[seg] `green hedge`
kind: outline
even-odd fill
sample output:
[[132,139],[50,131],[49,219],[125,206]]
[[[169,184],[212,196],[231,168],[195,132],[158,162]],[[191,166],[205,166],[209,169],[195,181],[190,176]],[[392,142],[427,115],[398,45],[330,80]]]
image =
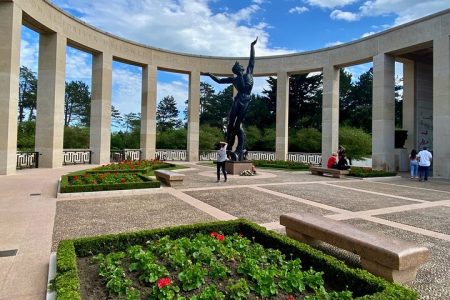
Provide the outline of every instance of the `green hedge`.
[[395,172],[390,172],[379,170],[373,170],[372,168],[362,167],[356,167],[352,166],[349,173],[349,176],[362,177],[362,178],[371,177],[386,177],[395,176],[398,174]]
[[57,275],[54,280],[54,284],[53,286],[57,293],[56,295],[56,299],[75,299],[73,300],[81,299],[80,288],[80,281],[78,275],[76,260],[76,255],[74,245],[72,241],[66,240],[65,241],[61,241],[58,247],[57,258]]
[[336,290],[342,290],[346,288],[352,291],[355,298],[369,300],[400,300],[418,299],[417,294],[410,289],[394,283],[390,283],[363,270],[350,268],[337,259],[287,237],[267,230],[260,226],[240,218],[239,220],[204,223],[167,228],[128,233],[83,238],[63,241],[59,244],[57,257],[58,271],[55,281],[57,299],[80,299],[80,287],[76,264],[74,262],[77,256],[81,257],[94,255],[100,253],[106,253],[125,250],[128,246],[138,244],[144,245],[147,241],[168,235],[172,238],[178,238],[182,236],[189,236],[196,233],[209,233],[213,231],[220,232],[224,234],[241,233],[266,247],[278,249],[286,255],[300,258],[305,269],[312,267],[317,271],[323,271],[326,283]]
[[150,188],[160,188],[160,181],[152,180],[140,174],[136,174],[144,181],[142,182],[128,183],[106,184],[95,184],[77,185],[73,186],[69,185],[68,181],[68,177],[73,175],[65,175],[61,177],[60,189],[60,193],[65,193],[88,192],[98,191],[117,190],[137,189]]
[[309,164],[294,162],[290,161],[276,160],[272,161],[264,160],[253,160],[251,161],[256,167],[273,168],[283,169],[300,170],[308,170],[309,168]]

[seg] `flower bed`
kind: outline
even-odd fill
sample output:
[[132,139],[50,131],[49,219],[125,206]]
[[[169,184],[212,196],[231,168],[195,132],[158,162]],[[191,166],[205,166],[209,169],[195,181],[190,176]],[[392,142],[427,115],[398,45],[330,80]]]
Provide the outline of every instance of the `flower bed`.
[[366,299],[417,299],[417,295],[409,289],[396,284],[389,283],[363,270],[349,268],[342,262],[306,245],[267,230],[259,226],[244,220],[208,223],[115,235],[110,235],[62,241],[59,245],[57,255],[57,275],[53,284],[57,293],[57,299],[105,298],[112,299],[307,299],[348,299],[362,297]]
[[350,170],[349,176],[362,177],[362,178],[371,177],[384,177],[395,176],[398,174],[395,172],[390,172],[378,170],[373,170],[372,168],[368,167],[356,167],[352,166]]
[[60,193],[86,192],[112,190],[136,189],[149,188],[155,188],[160,187],[160,181],[152,180],[140,174],[134,173],[121,173],[117,172],[97,173],[87,173],[76,175],[66,175],[61,177]]
[[102,172],[123,172],[127,173],[129,172],[136,173],[136,172],[149,175],[153,170],[165,168],[173,168],[177,166],[174,164],[168,163],[157,160],[142,160],[140,161],[125,161],[117,163],[112,163],[88,170],[87,172],[93,173]]
[[256,167],[277,168],[281,169],[302,170],[309,170],[309,164],[302,163],[289,161],[277,160],[272,161],[264,160],[252,160],[252,162]]

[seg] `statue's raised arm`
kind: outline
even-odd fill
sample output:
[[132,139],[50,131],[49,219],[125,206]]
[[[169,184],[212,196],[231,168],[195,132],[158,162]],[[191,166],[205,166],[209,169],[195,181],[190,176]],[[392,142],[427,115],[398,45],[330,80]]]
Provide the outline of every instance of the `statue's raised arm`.
[[247,69],[247,74],[253,74],[253,70],[255,63],[255,53],[254,46],[257,42],[258,38],[257,38],[251,43],[250,56],[249,61]]
[[208,72],[201,72],[200,74],[204,76],[208,76],[214,81],[217,83],[222,84],[233,84],[233,77],[227,77],[219,78],[212,74]]

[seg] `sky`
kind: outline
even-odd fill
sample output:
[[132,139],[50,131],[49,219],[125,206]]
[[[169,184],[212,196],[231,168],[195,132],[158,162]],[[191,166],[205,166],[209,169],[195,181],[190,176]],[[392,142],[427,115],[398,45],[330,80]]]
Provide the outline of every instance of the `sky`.
[[[70,0],[51,0],[52,3],[76,17],[100,29],[121,37],[150,46],[186,53],[219,56],[249,56],[249,44],[258,36],[258,42],[255,48],[256,56],[276,55],[314,50],[349,42],[399,25],[445,9],[450,8],[450,1],[446,0],[265,0]],[[114,61],[113,66],[113,82],[112,103],[121,113],[140,112],[141,82],[141,68]],[[188,75],[158,71],[157,100],[170,95],[176,99],[179,111],[184,111],[184,103],[188,96]],[[81,80],[90,85],[92,58],[90,54],[68,47],[66,59],[66,81]],[[22,26],[21,63],[37,72],[38,44],[38,34]],[[372,64],[366,64],[346,68],[356,78],[370,68]],[[256,78],[253,93],[260,93],[266,86],[266,78]],[[212,84],[218,92],[227,86],[220,86],[203,76],[201,80]],[[396,64],[396,75],[402,77],[401,64]]]

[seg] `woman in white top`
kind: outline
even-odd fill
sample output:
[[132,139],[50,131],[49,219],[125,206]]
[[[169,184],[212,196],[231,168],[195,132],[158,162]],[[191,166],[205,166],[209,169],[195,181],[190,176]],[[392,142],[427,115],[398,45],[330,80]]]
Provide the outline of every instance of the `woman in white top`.
[[227,175],[225,169],[225,162],[227,159],[227,155],[226,151],[227,147],[227,143],[225,142],[220,142],[220,148],[217,152],[217,181],[215,182],[220,182],[220,171],[222,168],[222,172],[224,176],[224,182],[227,182]]

